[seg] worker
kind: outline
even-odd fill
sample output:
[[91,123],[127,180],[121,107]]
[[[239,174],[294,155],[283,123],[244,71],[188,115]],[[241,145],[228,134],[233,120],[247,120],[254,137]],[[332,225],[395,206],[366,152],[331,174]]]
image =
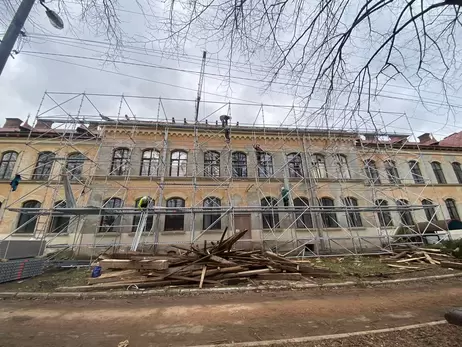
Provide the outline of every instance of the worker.
[[143,197],[139,199],[138,206],[136,206],[140,209],[144,209],[149,208],[152,202],[153,201],[151,197],[147,196],[143,196]]
[[17,187],[18,187],[19,183],[21,180],[21,176],[20,174],[16,174],[14,179],[10,182],[10,186],[12,187],[12,191],[16,191]]
[[283,200],[284,206],[289,206],[289,191],[283,186],[281,189],[281,195]]
[[226,128],[225,129],[225,139],[226,143],[229,143],[230,141],[230,128],[228,127]]
[[225,115],[221,115],[220,118],[221,124],[222,122],[222,127],[226,127],[228,126],[228,122],[231,118],[231,116]]
[[261,156],[264,152],[260,146],[259,144],[257,144],[253,145],[253,146],[256,152],[257,162],[261,162],[260,161]]

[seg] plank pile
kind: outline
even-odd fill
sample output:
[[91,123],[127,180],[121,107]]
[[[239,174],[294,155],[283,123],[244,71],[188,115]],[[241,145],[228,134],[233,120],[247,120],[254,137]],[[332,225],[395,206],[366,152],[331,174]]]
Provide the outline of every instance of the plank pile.
[[251,279],[260,280],[300,280],[305,277],[331,277],[337,275],[334,272],[304,264],[300,264],[269,251],[254,250],[250,251],[233,249],[234,244],[248,231],[244,230],[224,239],[226,229],[219,242],[205,243],[203,247],[193,245],[189,248],[174,246],[180,251],[177,256],[162,257],[139,253],[112,254],[110,258],[104,257],[98,262],[102,269],[102,275],[98,277],[89,279],[89,286],[69,287],[62,287],[57,289],[63,291],[96,291],[118,289],[133,289],[169,286],[193,286],[201,288],[205,286],[223,286],[246,282]]
[[[425,248],[419,248],[410,250],[412,249],[402,251],[386,259],[389,267],[407,269],[420,269],[416,265],[422,264],[427,265],[440,265],[444,267],[450,267],[444,265],[447,263],[454,263],[449,260],[456,260],[451,255],[445,254],[439,249]],[[462,263],[455,263],[460,265],[460,268],[462,268]]]

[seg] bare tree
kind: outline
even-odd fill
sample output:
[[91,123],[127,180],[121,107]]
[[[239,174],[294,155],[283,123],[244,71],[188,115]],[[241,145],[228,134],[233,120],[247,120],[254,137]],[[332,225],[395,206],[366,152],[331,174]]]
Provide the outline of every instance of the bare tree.
[[422,88],[432,83],[432,89],[438,83],[448,105],[452,104],[447,90],[457,91],[460,87],[459,65],[457,39],[461,27],[460,14],[461,0],[432,1],[400,0],[328,0],[314,1],[292,0],[172,0],[170,8],[170,35],[166,40],[177,45],[187,42],[191,37],[208,42],[214,42],[228,54],[230,67],[237,52],[246,56],[249,62],[255,57],[265,60],[268,67],[266,79],[269,84],[280,81],[296,87],[296,92],[307,101],[317,100],[321,109],[327,105],[338,104],[357,111],[362,107],[369,109],[371,101],[377,95],[384,94],[384,88],[392,81],[412,86],[419,97]]

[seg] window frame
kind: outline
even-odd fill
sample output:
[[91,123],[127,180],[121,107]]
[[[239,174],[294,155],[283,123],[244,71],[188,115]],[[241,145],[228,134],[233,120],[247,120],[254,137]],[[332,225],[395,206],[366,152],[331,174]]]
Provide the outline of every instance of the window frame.
[[387,200],[383,199],[376,199],[374,203],[379,209],[377,212],[377,216],[379,220],[379,223],[380,227],[393,227],[394,225],[392,216],[390,211],[388,210],[381,210],[380,207],[386,207],[390,206]]
[[[186,151],[182,150],[172,150],[170,154],[170,164],[169,173],[170,177],[187,177],[187,175],[188,153]],[[178,154],[178,158],[174,158],[174,157],[177,153]],[[174,167],[176,167],[175,172],[174,171]],[[178,163],[175,166],[174,163]]]
[[[239,151],[236,151],[232,153],[232,177],[235,178],[244,178],[248,177],[247,158],[247,154],[243,152]],[[240,171],[241,175],[238,174]]]
[[[145,229],[143,232],[148,232],[152,229],[154,222],[154,215],[152,214],[148,214],[146,222]],[[137,231],[137,227],[141,218],[141,214],[135,214],[133,217],[133,221],[132,230],[131,230],[133,233]],[[140,197],[135,200],[135,204],[134,207],[138,209],[138,204],[140,200],[143,197]],[[153,205],[155,204],[155,201],[152,201]]]
[[[203,218],[203,230],[221,230],[221,213],[205,213],[204,211]],[[203,201],[203,207],[221,207],[221,199],[217,198],[219,197],[206,197]]]
[[312,157],[311,162],[312,168],[314,168],[314,177],[318,179],[324,179],[328,178],[328,173],[326,163],[326,159],[325,155],[318,153],[314,153]]
[[[15,168],[18,157],[18,152],[11,150],[3,152],[0,161],[0,179],[11,179]],[[9,156],[8,159],[4,157]],[[14,159],[11,158],[14,156]]]
[[286,155],[287,160],[288,164],[289,176],[291,178],[298,178],[303,177],[303,162],[300,153],[293,152]]
[[210,150],[211,151],[206,151],[204,154],[204,176],[207,177],[220,177],[220,165],[221,157],[220,153],[216,151]]
[[[448,199],[445,199],[445,204],[448,211],[449,216],[451,220],[460,220],[460,216],[458,211],[455,199],[450,198],[446,198]],[[451,204],[451,206],[448,205]]]
[[[335,211],[328,211],[324,212],[324,211],[320,213],[320,215],[324,228],[339,228],[338,220],[337,215]],[[323,197],[319,199],[319,204],[323,211],[325,207],[335,207],[335,200],[329,197]],[[325,202],[329,202],[329,204],[325,204]]]
[[396,165],[396,162],[390,159],[391,160],[385,160],[384,162],[385,170],[387,174],[387,178],[391,184],[401,184],[401,180],[400,178],[398,169]]
[[270,153],[266,152],[265,152],[258,154],[258,160],[257,167],[258,177],[261,178],[268,178],[272,176],[274,174],[273,157]]
[[342,200],[346,208],[346,217],[348,226],[353,228],[354,227],[363,227],[363,224],[362,219],[360,213],[355,207],[359,207],[358,201],[356,198],[352,197],[346,197]]
[[[348,164],[348,159],[346,155],[344,154],[337,154],[336,153],[335,158],[336,169],[338,173],[338,178],[347,179],[351,179],[351,175]],[[345,173],[346,170],[346,175]]]
[[431,166],[437,182],[439,184],[446,184],[447,182],[441,163],[437,161],[432,161],[431,164]]
[[[41,217],[37,214],[33,215],[34,214],[25,214],[20,211],[19,215],[15,233],[22,234],[34,234],[38,220]],[[23,208],[41,208],[42,203],[36,200],[29,200],[24,202],[21,206]],[[24,227],[19,230],[20,226],[35,218],[35,220],[29,223]]]
[[[66,172],[70,174],[70,179],[73,180],[80,180],[82,177],[83,169],[84,163],[85,165],[86,156],[79,152],[73,152],[68,155],[66,159],[66,167],[65,165]],[[76,158],[78,159],[73,159]]]
[[368,160],[364,160],[363,165],[364,163],[364,170],[366,174],[366,176],[370,184],[372,184],[376,185],[376,184],[380,185],[381,183],[380,175],[375,161],[372,159],[366,159]]
[[262,208],[268,208],[268,211],[261,211],[262,225],[262,230],[270,230],[279,228],[280,224],[279,216],[278,211],[275,212],[273,208],[278,206],[278,199],[268,196],[260,199],[260,204]]
[[437,213],[436,215],[436,210],[434,206],[427,206],[430,205],[434,205],[433,201],[429,199],[423,199],[422,202],[421,201],[423,207],[426,218],[428,222],[433,222],[438,220]]
[[[164,231],[184,231],[185,227],[185,213],[177,213],[175,214],[169,213],[165,215],[164,227]],[[171,208],[180,207],[185,207],[185,199],[178,197],[173,197],[166,200],[166,207]],[[182,206],[178,206],[177,202],[181,202],[180,205]],[[178,228],[177,226],[175,223],[178,223]],[[172,204],[174,206],[168,206]],[[174,225],[168,225],[172,223]]]
[[[140,176],[147,177],[157,177],[159,174],[160,152],[153,148],[143,149],[141,155],[140,172]],[[148,156],[145,155],[148,154]]]
[[50,151],[39,152],[36,162],[36,165],[31,179],[35,180],[44,181],[49,180],[52,173],[54,161],[56,154]]
[[425,184],[425,180],[422,174],[422,171],[421,171],[419,162],[415,160],[409,160],[408,163],[411,173],[412,176],[415,184]]
[[[53,234],[64,234],[68,232],[69,223],[71,217],[61,216],[52,216],[48,230],[48,233]],[[54,208],[66,208],[67,205],[65,200],[59,200],[61,201],[57,201],[54,205]]]
[[[299,229],[312,229],[313,227],[313,223],[311,213],[309,210],[307,211],[298,211],[298,209],[295,213],[296,221],[296,228]],[[307,210],[310,207],[308,198],[302,197],[295,197],[297,198],[293,199],[293,203],[294,207],[306,207]]]
[[399,213],[401,223],[406,226],[411,226],[415,225],[415,221],[412,212],[409,208],[409,204],[408,200],[402,199],[397,199],[396,203],[398,210],[398,215]]
[[[110,215],[105,215],[101,216],[99,226],[98,233],[105,233],[120,232],[120,227],[121,229],[120,223],[123,215],[119,214]],[[123,200],[117,197],[111,197],[113,198],[106,199],[103,203],[102,208],[123,208]]]
[[452,162],[451,165],[455,174],[456,177],[459,184],[462,184],[462,168],[460,163],[458,162]]
[[[112,176],[124,176],[130,174],[130,152],[129,148],[123,147],[119,147],[114,149],[113,150],[111,162],[111,169],[109,175]],[[120,152],[123,153],[118,157],[116,157],[116,154]]]

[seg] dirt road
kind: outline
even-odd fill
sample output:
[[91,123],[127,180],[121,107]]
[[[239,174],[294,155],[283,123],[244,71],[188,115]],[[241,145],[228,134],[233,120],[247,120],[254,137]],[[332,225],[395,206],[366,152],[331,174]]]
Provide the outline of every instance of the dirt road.
[[6,300],[0,301],[0,346],[45,346],[50,347],[55,346],[116,347],[120,341],[130,340],[130,347],[188,346],[214,343],[252,341],[337,333],[383,328],[441,320],[446,309],[456,306],[462,306],[462,280],[447,280],[387,287],[300,291],[269,293],[256,293],[225,295],[203,295],[192,297],[137,298],[112,300],[14,301]]

